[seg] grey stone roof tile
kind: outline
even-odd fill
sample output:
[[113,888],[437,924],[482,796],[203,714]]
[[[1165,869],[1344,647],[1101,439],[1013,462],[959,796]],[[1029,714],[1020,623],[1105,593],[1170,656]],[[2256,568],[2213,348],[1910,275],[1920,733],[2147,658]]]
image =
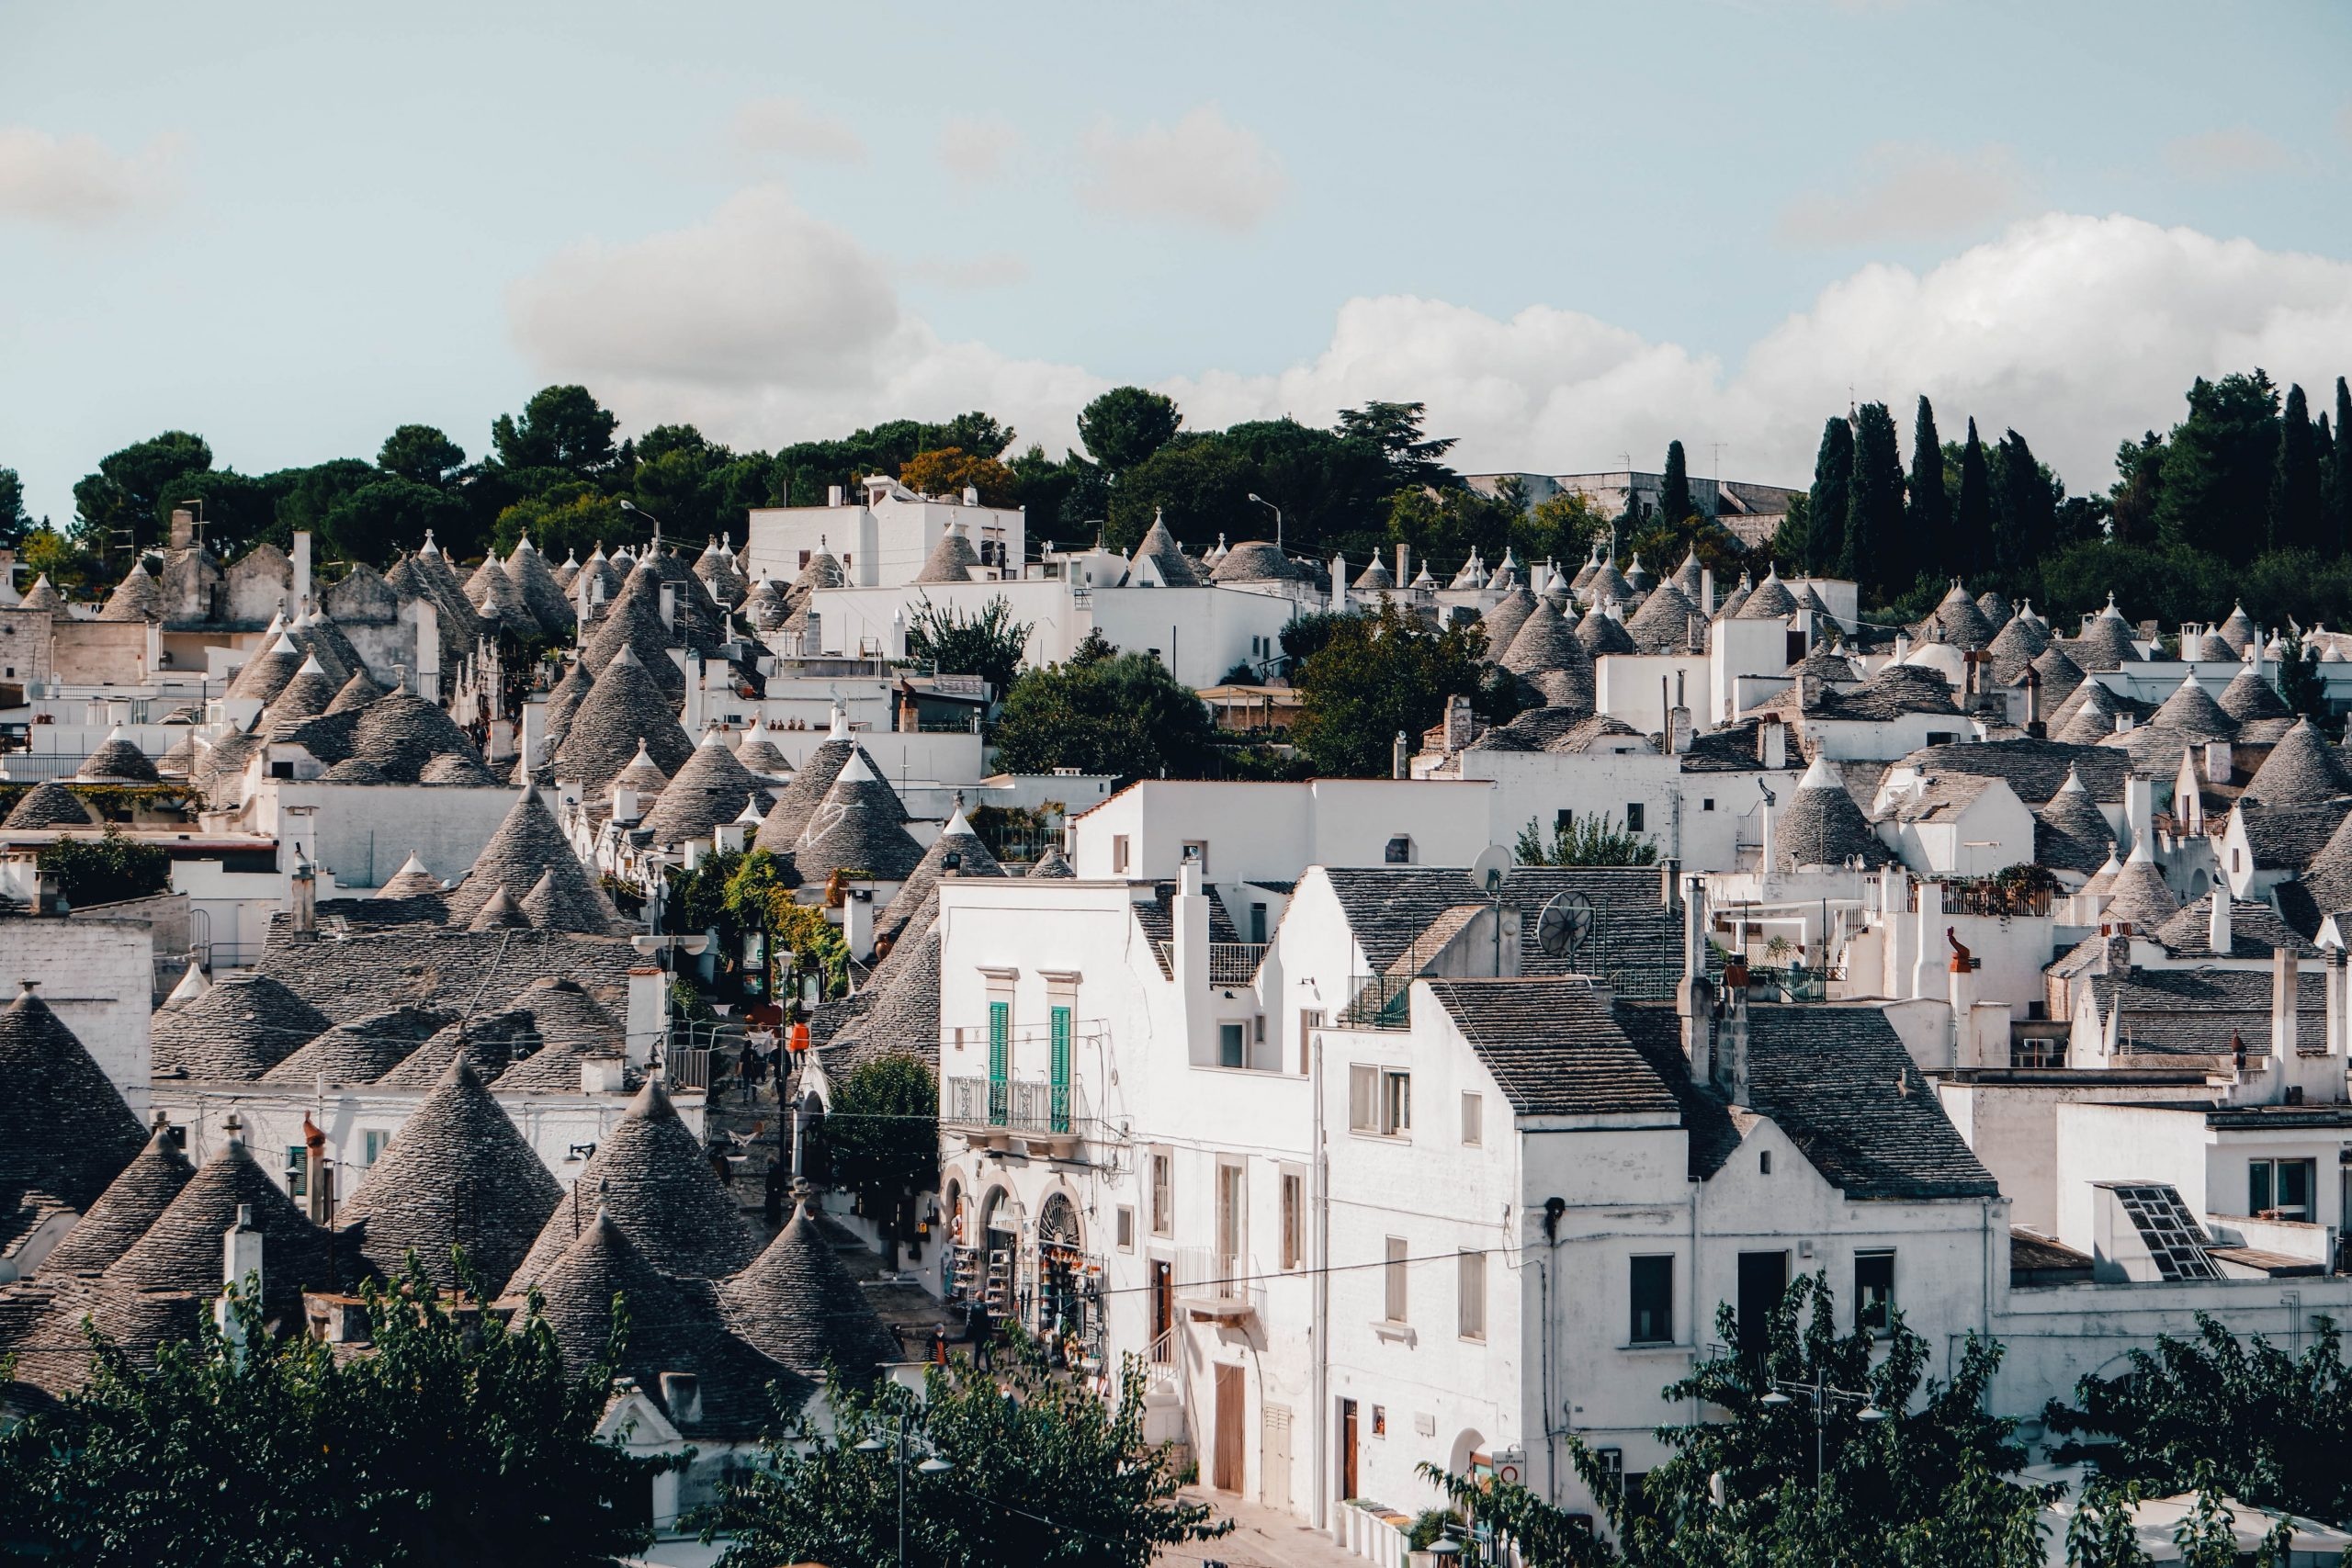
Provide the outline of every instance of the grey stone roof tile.
[[577,857],[567,836],[536,788],[525,788],[463,880],[448,896],[449,919],[454,922],[469,921],[499,887],[533,889],[543,876],[549,879],[555,900],[548,919],[533,920],[550,929],[593,935],[611,932],[619,919],[606,897]]
[[340,1085],[372,1084],[401,1063],[429,1037],[458,1021],[459,1015],[452,1010],[408,1005],[340,1023],[314,1037],[262,1075],[263,1082],[306,1088],[319,1081]]
[[1520,1115],[1533,1116],[1625,1114],[1666,1116],[1679,1110],[1674,1094],[1632,1044],[1589,983],[1576,976],[1544,978],[1429,979],[1428,987]]
[[40,998],[28,989],[0,1011],[0,1201],[13,1201],[28,1190],[40,1190],[78,1209],[87,1209],[139,1152],[142,1140],[140,1125],[119,1092],[79,1040]]
[[2308,718],[2299,718],[2271,750],[2245,785],[2244,796],[2268,806],[2309,805],[2352,794],[2352,770],[2340,751],[2324,740]]
[[720,1284],[718,1293],[730,1325],[742,1338],[771,1359],[812,1380],[835,1371],[859,1383],[870,1380],[884,1363],[902,1359],[900,1344],[869,1303],[861,1286],[848,1272],[803,1203],[749,1268]]
[[220,977],[200,997],[154,1014],[151,1027],[153,1072],[159,1077],[181,1077],[202,1081],[253,1081],[334,1023],[334,1020],[267,973],[258,972],[244,977]]
[[195,1174],[172,1128],[159,1125],[142,1148],[103,1191],[43,1262],[39,1272],[43,1275],[96,1274],[107,1269],[147,1232]]

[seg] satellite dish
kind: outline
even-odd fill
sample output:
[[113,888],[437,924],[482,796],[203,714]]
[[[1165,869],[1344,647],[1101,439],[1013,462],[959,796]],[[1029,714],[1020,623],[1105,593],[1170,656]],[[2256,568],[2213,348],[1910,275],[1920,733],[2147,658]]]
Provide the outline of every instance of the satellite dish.
[[1596,913],[1589,897],[1578,891],[1558,894],[1545,904],[1539,916],[1537,937],[1539,948],[1552,958],[1572,958],[1590,937]]
[[1469,870],[1470,878],[1484,895],[1492,897],[1499,893],[1514,861],[1511,852],[1500,845],[1490,845],[1476,857]]

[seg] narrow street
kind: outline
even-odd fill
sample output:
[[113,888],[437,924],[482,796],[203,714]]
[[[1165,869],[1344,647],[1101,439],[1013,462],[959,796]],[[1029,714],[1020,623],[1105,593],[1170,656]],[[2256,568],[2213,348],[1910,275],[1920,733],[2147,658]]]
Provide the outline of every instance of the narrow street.
[[1300,1521],[1297,1517],[1205,1487],[1187,1487],[1182,1494],[1187,1500],[1204,1502],[1237,1524],[1233,1532],[1216,1540],[1162,1550],[1158,1561],[1170,1564],[1224,1563],[1232,1568],[1338,1568],[1364,1562],[1334,1544],[1329,1535]]

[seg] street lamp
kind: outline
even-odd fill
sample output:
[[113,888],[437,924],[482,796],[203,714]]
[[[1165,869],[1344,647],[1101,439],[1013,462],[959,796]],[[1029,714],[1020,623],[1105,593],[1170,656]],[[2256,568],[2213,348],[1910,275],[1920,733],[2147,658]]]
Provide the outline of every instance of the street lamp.
[[1791,1407],[1802,1397],[1813,1412],[1815,1433],[1815,1483],[1817,1495],[1826,1488],[1826,1425],[1831,1406],[1838,1404],[1860,1404],[1855,1418],[1867,1427],[1888,1420],[1888,1413],[1877,1406],[1870,1393],[1839,1389],[1829,1385],[1817,1375],[1813,1382],[1772,1379],[1772,1391],[1762,1397],[1759,1404],[1776,1410]]
[[632,501],[625,498],[619,502],[619,508],[623,512],[645,518],[651,525],[653,540],[658,544],[662,525],[661,520],[635,504]]
[[[898,1411],[895,1443],[886,1441],[882,1436],[871,1435],[853,1446],[854,1451],[876,1456],[895,1449],[898,1495],[897,1549],[896,1559],[900,1568],[905,1564],[905,1496],[908,1445],[911,1439],[908,1428],[910,1406],[902,1402]],[[932,1450],[915,1467],[920,1474],[935,1477],[951,1472],[955,1466]]]
[[1255,493],[1251,493],[1246,498],[1251,502],[1264,506],[1273,513],[1277,526],[1277,537],[1275,542],[1279,551],[1283,547],[1283,514],[1281,509],[1273,503],[1266,501]]

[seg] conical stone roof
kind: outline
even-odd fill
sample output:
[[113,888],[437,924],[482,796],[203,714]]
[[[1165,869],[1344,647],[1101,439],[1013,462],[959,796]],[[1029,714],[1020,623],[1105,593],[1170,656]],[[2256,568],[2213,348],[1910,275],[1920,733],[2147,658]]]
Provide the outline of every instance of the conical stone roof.
[[494,554],[486,557],[465,584],[467,601],[484,615],[493,615],[517,636],[526,637],[546,634],[502,561]]
[[978,553],[960,529],[951,525],[933,546],[913,581],[916,585],[969,584],[974,579],[971,573],[981,566]]
[[2242,725],[2255,720],[2293,718],[2294,714],[2270,682],[2248,666],[2233,677],[2217,700],[2222,710]]
[[[650,559],[634,570],[582,648],[580,657],[601,685],[607,678],[616,657],[626,648],[633,652],[648,679],[665,698],[673,700],[684,694],[684,674],[666,651],[685,640],[661,615],[662,586],[667,579]],[[676,613],[683,618],[683,605]]]
[[381,898],[401,898],[426,895],[436,895],[444,891],[440,880],[434,876],[416,853],[413,851],[394,874],[373,896]]
[[504,562],[506,575],[511,579],[526,606],[548,637],[559,639],[571,636],[575,616],[558,574],[550,570],[544,558],[526,537],[520,539]]
[[2217,634],[2236,657],[2243,657],[2247,648],[2259,639],[2258,628],[2244,610],[2242,604],[2235,604],[2229,617],[2217,628]]
[[338,691],[323,711],[327,714],[338,714],[364,706],[385,694],[385,690],[373,680],[364,668],[355,671]]
[[641,824],[656,846],[670,846],[712,836],[720,825],[736,820],[748,798],[767,794],[727,743],[723,731],[710,728],[662,792]]
[[1515,588],[1487,609],[1480,620],[1487,637],[1487,657],[1498,662],[1538,604],[1537,598],[1524,586]]
[[629,762],[612,781],[611,787],[616,791],[626,789],[635,792],[642,801],[649,801],[660,795],[669,783],[669,776],[650,757],[643,738]]
[[1877,837],[1827,759],[1816,756],[1786,804],[1770,822],[1776,870],[1789,873],[1804,867],[1838,866],[1857,858],[1866,869],[1877,869],[1895,860],[1894,852]]
[[1929,616],[1944,642],[1968,651],[1986,649],[1994,635],[1994,628],[1959,581],[1955,581]]
[[2079,872],[2086,877],[2096,873],[2114,852],[2116,840],[2111,828],[2075,771],[2071,765],[2064,784],[2036,813],[2035,862],[2052,869]]
[[820,882],[836,870],[881,881],[905,882],[921,861],[923,848],[904,829],[905,812],[894,790],[876,774],[860,750],[846,761],[792,849],[794,865],[804,882]]
[[1658,654],[1681,654],[1703,649],[1707,620],[1699,615],[1695,603],[1684,594],[1671,579],[1657,584],[1625,624],[1625,630],[1639,651]]
[[2053,713],[2052,739],[2073,744],[2098,744],[2116,734],[2116,717],[2125,711],[2104,683],[2086,678],[2061,710]]
[[11,829],[53,829],[94,826],[95,819],[84,803],[62,784],[54,780],[43,780],[17,801],[1,825]]
[[520,929],[528,929],[531,923],[507,888],[502,886],[493,891],[490,897],[467,923],[466,929],[471,931]]
[[263,732],[273,736],[299,722],[323,715],[338,694],[339,688],[314,655],[308,655],[295,675],[266,707],[260,719]]
[[2136,848],[2109,888],[2109,899],[2102,911],[2102,919],[2112,922],[2128,921],[2138,931],[2154,932],[2180,908],[2179,901],[2165,882],[2152,859],[2146,858]]
[[1075,877],[1076,873],[1058,848],[1049,846],[1032,864],[1027,874],[1031,879],[1069,879]]
[[793,773],[790,765],[780,750],[771,742],[763,738],[757,727],[746,729],[735,749],[737,760],[748,773],[762,781],[787,780]]
[[153,1071],[157,1077],[181,1076],[201,1081],[254,1081],[312,1038],[333,1027],[334,1021],[277,980],[259,974],[218,981],[201,997],[154,1015],[150,1028]]
[[1736,612],[1738,617],[1744,619],[1782,618],[1796,613],[1799,602],[1779,577],[1776,568],[1768,570],[1768,575],[1745,599]]
[[303,1288],[330,1289],[343,1281],[330,1274],[326,1232],[310,1221],[254,1158],[242,1138],[231,1138],[199,1168],[143,1235],[104,1273],[99,1289],[109,1295],[140,1289],[188,1291],[204,1299],[219,1292],[222,1281],[224,1233],[237,1222],[240,1207],[250,1208],[253,1225],[263,1235],[265,1316],[297,1321]]
[[51,583],[45,571],[38,576],[34,584],[22,596],[18,607],[27,610],[45,610],[59,614],[66,608],[66,601]]
[[757,847],[777,854],[789,854],[845,763],[859,750],[844,732],[839,732],[818,746],[777,796],[763,819],[755,840]]
[[797,1204],[790,1220],[746,1269],[721,1284],[720,1295],[731,1325],[743,1338],[770,1358],[814,1380],[835,1369],[854,1382],[867,1382],[883,1364],[904,1359],[899,1342],[867,1301],[864,1289],[847,1271],[803,1203]]
[[2068,651],[2088,674],[2114,671],[2142,660],[2129,626],[2110,600],[2106,608],[2090,621]]
[[533,984],[516,1000],[516,1007],[530,1018],[530,1035],[520,1043],[527,1051],[494,1080],[495,1089],[503,1094],[579,1094],[584,1062],[612,1062],[625,1055],[625,1035],[619,1025],[574,981],[548,977]]
[[[2063,648],[2052,643],[2031,660],[2030,667],[2041,678],[2041,712],[2048,718],[2080,689],[2087,676]],[[2021,615],[2013,625],[2024,621]]]
[[365,1221],[361,1254],[385,1277],[397,1277],[412,1251],[435,1282],[447,1289],[461,1284],[452,1251],[462,1248],[490,1295],[499,1294],[555,1212],[562,1194],[554,1178],[465,1060],[453,1061],[344,1206],[345,1219]]
[[500,887],[534,886],[545,875],[557,896],[552,919],[533,921],[546,929],[594,934],[610,934],[618,916],[573,852],[570,840],[536,788],[526,787],[462,882],[448,895],[451,923],[469,922]]
[[81,1210],[92,1205],[137,1155],[143,1140],[139,1123],[118,1091],[78,1039],[40,998],[27,988],[0,1013],[0,1214],[28,1190],[44,1191]]
[[545,715],[546,738],[551,751],[560,746],[573,716],[593,688],[594,679],[583,661],[575,660],[568,666],[564,674],[550,689]]
[[248,700],[266,705],[298,672],[304,655],[291,638],[281,632],[271,645],[246,660],[223,693],[225,699]]
[[580,786],[585,795],[601,795],[631,762],[641,744],[665,776],[684,764],[693,744],[678,723],[672,703],[650,677],[632,649],[623,647],[605,667],[588,694],[574,712],[551,761],[556,778]]
[[135,560],[107,598],[96,619],[112,622],[144,622],[163,619],[161,591],[153,575],[147,572],[143,558]]
[[2013,615],[2004,623],[1986,646],[2000,664],[2013,663],[2020,669],[2032,663],[2051,644],[2046,632],[2036,621]]
[[440,1029],[457,1021],[459,1015],[450,1010],[404,1005],[335,1025],[310,1041],[262,1075],[263,1082],[307,1088],[319,1081],[340,1085],[371,1084],[398,1065]]
[[[707,1280],[733,1274],[752,1261],[757,1244],[732,1194],[721,1186],[700,1141],[686,1128],[657,1079],[647,1083],[580,1171],[575,1194],[587,1203],[600,1204],[652,1266],[670,1275]],[[538,1280],[579,1238],[582,1224],[568,1200],[549,1219],[508,1287],[520,1290]]]
[[40,1266],[40,1275],[96,1274],[108,1268],[146,1233],[192,1178],[195,1170],[181,1149],[178,1137],[169,1124],[160,1121],[144,1145],[92,1204]]
[[1599,603],[1595,603],[1576,624],[1575,636],[1593,660],[1610,654],[1627,654],[1638,651],[1634,640],[1623,623],[1606,613]]
[[2116,853],[2111,852],[2082,889],[2084,896],[2101,897],[2109,891],[2121,873],[2121,863]]
[[2352,794],[2352,770],[2340,751],[2326,742],[2308,718],[2298,718],[2251,777],[2244,791],[2245,797],[2271,806],[2311,804]]
[[116,727],[102,744],[83,761],[74,776],[80,782],[130,784],[159,784],[161,775],[153,761]]
[[944,862],[951,853],[958,857],[957,877],[1005,877],[1005,871],[969,824],[959,801],[939,836],[923,851],[921,860],[876,922],[877,935],[897,939],[915,911],[920,909],[945,874]]
[[1547,702],[1561,705],[1590,707],[1594,700],[1594,674],[1591,657],[1577,627],[1571,627],[1548,601],[1541,601],[1526,618],[1499,661],[1502,667],[1542,691]]

